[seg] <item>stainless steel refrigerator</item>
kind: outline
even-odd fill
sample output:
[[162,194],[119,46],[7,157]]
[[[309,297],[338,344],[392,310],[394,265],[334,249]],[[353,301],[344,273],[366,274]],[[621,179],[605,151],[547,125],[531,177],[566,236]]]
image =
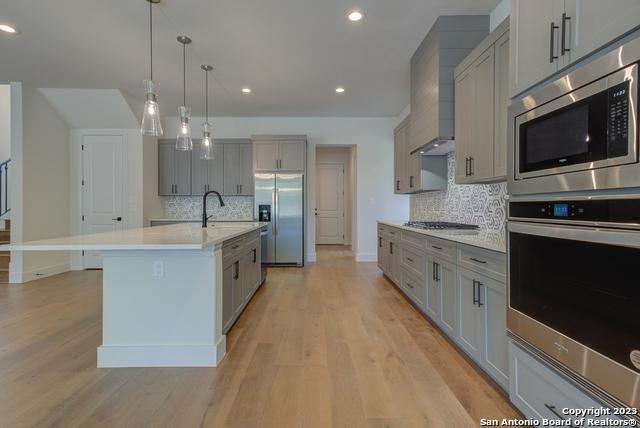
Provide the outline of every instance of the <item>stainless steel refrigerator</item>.
[[267,265],[289,265],[304,266],[304,175],[300,173],[255,173],[255,219],[269,222],[266,246],[266,255],[263,250],[262,258]]

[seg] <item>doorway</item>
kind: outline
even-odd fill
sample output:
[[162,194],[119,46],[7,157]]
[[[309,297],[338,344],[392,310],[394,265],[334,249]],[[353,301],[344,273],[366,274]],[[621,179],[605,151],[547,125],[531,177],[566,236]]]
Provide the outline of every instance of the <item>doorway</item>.
[[352,242],[352,235],[354,215],[354,206],[353,201],[355,193],[355,147],[343,146],[316,146],[315,203],[316,245],[350,246]]
[[[83,135],[81,148],[82,156],[81,209],[82,234],[120,231],[124,229],[125,187],[126,179],[123,165],[127,164],[125,156],[126,135]],[[102,259],[98,251],[84,251],[82,255],[82,267],[86,269],[102,267]]]

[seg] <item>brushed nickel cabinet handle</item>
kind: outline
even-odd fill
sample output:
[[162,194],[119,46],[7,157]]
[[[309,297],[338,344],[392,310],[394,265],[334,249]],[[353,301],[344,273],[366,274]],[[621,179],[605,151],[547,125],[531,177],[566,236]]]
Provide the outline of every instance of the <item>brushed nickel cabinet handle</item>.
[[471,260],[478,263],[482,264],[486,264],[487,262],[483,260],[478,259],[474,257],[470,257],[470,261]]
[[432,245],[432,248],[439,250],[443,250],[443,248],[438,246]]
[[564,55],[565,53],[570,51],[570,48],[566,47],[566,22],[572,19],[564,13],[562,14],[561,33],[561,55]]
[[558,58],[554,53],[555,35],[555,30],[558,29],[558,25],[557,27],[554,22],[550,22],[550,51],[549,62],[553,64],[554,60]]

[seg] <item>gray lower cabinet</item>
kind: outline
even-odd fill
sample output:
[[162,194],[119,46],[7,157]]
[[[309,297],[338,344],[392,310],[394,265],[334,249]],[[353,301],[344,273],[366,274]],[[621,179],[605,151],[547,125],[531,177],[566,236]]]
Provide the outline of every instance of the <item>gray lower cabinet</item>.
[[175,149],[175,140],[158,140],[158,196],[187,195],[191,195],[191,152],[179,151]]
[[227,333],[248,303],[260,284],[261,274],[261,259],[259,235],[252,233],[241,238],[233,240],[223,245],[223,324],[223,332]]
[[192,168],[192,188],[191,195],[195,195],[199,196],[210,190],[214,190],[223,193],[223,145],[218,143],[213,143],[213,153],[214,159],[210,160],[206,160],[200,159],[200,150],[201,140],[194,140],[194,149],[192,152],[192,158],[191,162]]
[[253,156],[252,149],[252,145],[248,143],[232,144],[227,143],[223,144],[223,155],[224,171],[222,191],[224,195],[253,195],[254,191],[254,184],[252,169]]
[[[548,366],[542,361],[513,342],[509,340],[509,359],[510,381],[509,396],[513,404],[528,418],[539,420],[545,419],[558,421],[569,418],[562,413],[562,409],[585,409],[606,407],[578,388],[561,374]],[[587,421],[599,421],[598,425],[594,422],[591,426],[607,426],[604,422],[607,418],[616,421],[621,419],[613,415],[605,415],[601,416],[587,416],[585,422],[581,426],[589,426]],[[573,422],[570,426],[578,426]]]
[[383,224],[378,224],[378,265],[388,278],[426,315],[485,371],[504,388],[508,388],[509,370],[506,329],[506,258],[504,254],[456,243]]

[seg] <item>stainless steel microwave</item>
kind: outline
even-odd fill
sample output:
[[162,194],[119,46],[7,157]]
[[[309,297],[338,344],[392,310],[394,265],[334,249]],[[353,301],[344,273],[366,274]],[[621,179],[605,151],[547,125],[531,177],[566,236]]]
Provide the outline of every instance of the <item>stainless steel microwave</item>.
[[640,58],[640,40],[636,39],[608,54],[568,74],[535,92],[513,103],[509,110],[509,194],[525,194],[640,187],[640,172],[638,140],[638,70]]

